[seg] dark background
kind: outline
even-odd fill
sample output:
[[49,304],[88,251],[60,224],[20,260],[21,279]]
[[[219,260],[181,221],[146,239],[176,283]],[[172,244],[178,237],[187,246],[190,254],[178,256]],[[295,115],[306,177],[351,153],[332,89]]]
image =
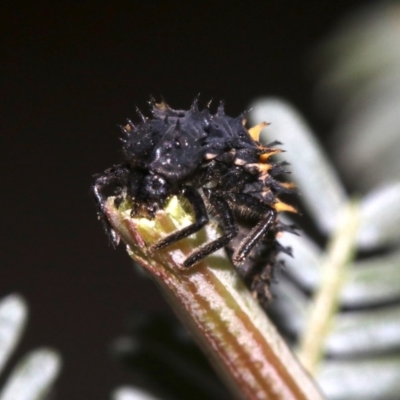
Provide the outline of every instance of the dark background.
[[316,115],[312,99],[314,79],[308,67],[310,52],[337,24],[340,19],[365,1],[266,1],[259,7],[248,1],[208,2],[154,1],[80,2],[78,6],[60,2],[18,5],[10,2],[2,2],[0,88],[2,96],[0,138],[2,182],[1,189],[1,224],[0,297],[18,291],[29,303],[30,313],[28,327],[20,347],[9,368],[26,352],[43,345],[55,347],[64,357],[64,366],[54,394],[57,399],[83,399],[108,398],[113,387],[130,382],[130,375],[109,358],[108,349],[113,338],[124,331],[124,322],[131,309],[170,312],[154,285],[137,275],[123,249],[111,250],[97,220],[89,188],[94,174],[119,161],[118,124],[124,123],[126,117],[136,118],[134,110],[136,104],[145,111],[149,95],[162,96],[175,108],[187,108],[196,94],[200,92],[204,103],[210,98],[226,100],[228,114],[239,114],[254,98],[264,95],[275,95],[288,99],[302,112],[315,130],[321,134],[329,132],[330,125]]

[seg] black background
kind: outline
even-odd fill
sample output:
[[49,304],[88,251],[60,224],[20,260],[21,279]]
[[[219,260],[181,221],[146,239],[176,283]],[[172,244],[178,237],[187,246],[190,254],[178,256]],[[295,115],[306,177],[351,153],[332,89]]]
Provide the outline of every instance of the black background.
[[65,2],[34,3],[19,6],[14,2],[2,2],[1,25],[1,124],[0,138],[2,182],[1,189],[1,262],[0,297],[17,291],[27,299],[30,309],[29,324],[20,347],[11,364],[28,351],[43,345],[55,347],[63,356],[65,364],[55,392],[56,399],[83,399],[108,398],[112,388],[129,382],[130,375],[108,357],[108,348],[111,340],[124,330],[124,321],[130,309],[170,312],[153,284],[135,274],[123,249],[112,251],[97,220],[89,189],[93,175],[118,162],[119,131],[116,125],[125,123],[125,117],[136,118],[134,110],[136,104],[145,110],[149,95],[162,96],[175,108],[187,108],[196,94],[200,92],[204,103],[210,98],[226,100],[228,114],[239,114],[253,99],[262,95],[275,95],[288,99],[303,113],[317,132],[329,132],[329,126],[315,115],[312,92],[315,81],[308,67],[310,52],[337,24],[339,20],[363,1],[265,1],[261,6],[249,1],[213,2],[152,1],[110,2],[81,1],[78,5]]

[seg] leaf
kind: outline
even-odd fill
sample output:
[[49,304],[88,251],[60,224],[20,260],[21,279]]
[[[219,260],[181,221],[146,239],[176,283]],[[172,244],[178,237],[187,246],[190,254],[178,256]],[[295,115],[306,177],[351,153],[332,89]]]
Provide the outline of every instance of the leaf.
[[317,377],[320,384],[327,396],[331,400],[375,400],[379,399],[390,400],[398,400],[400,391],[400,358],[396,356],[384,356],[371,360],[360,359],[348,360],[327,361],[323,364]]
[[361,211],[362,217],[358,240],[359,246],[364,249],[372,250],[378,247],[398,244],[400,240],[400,181],[374,190],[373,192],[366,196],[361,205]]
[[43,400],[47,394],[59,373],[61,363],[60,358],[57,353],[49,349],[41,349],[30,353],[21,360],[15,368],[0,393],[0,400]]
[[7,361],[20,339],[26,323],[27,315],[27,310],[24,299],[20,295],[13,294],[3,298],[0,302],[0,374],[4,367]]
[[113,400],[161,400],[160,398],[153,395],[138,388],[134,387],[127,386],[123,386],[114,390],[112,397]]

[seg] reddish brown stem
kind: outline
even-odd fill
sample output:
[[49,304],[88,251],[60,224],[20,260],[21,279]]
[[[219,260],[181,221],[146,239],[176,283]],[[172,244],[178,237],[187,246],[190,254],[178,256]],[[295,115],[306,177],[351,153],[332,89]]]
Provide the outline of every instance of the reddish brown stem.
[[150,254],[148,249],[150,245],[166,234],[188,223],[188,217],[174,199],[165,211],[158,213],[155,220],[132,219],[129,214],[129,210],[119,211],[114,207],[112,200],[107,203],[106,212],[112,225],[127,245],[131,257],[146,269],[156,281],[183,322],[191,331],[236,398],[246,399],[297,400],[312,400],[323,399],[313,382],[300,366],[265,314],[251,296],[238,277],[229,261],[219,253],[209,257],[190,269],[185,269],[181,267],[183,261],[192,250],[201,243],[217,235],[215,227],[211,226],[197,234],[195,238],[185,239],[165,249]]

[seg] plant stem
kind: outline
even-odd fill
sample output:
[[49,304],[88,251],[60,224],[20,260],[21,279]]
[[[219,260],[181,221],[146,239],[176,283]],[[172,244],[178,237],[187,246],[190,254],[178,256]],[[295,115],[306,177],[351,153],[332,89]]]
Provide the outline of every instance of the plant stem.
[[342,287],[346,279],[346,275],[347,267],[352,259],[355,249],[358,229],[360,221],[358,201],[351,201],[343,209],[336,228],[329,243],[325,262],[322,267],[322,277],[321,284],[314,297],[314,300],[309,312],[309,318],[300,342],[298,355],[303,365],[311,374],[315,374],[319,364],[323,356],[324,344],[328,335],[339,304]]
[[186,269],[181,266],[187,255],[201,244],[218,236],[217,228],[211,224],[204,230],[165,249],[150,254],[149,246],[167,233],[174,231],[190,223],[190,214],[186,213],[174,197],[164,211],[158,212],[154,220],[136,219],[130,217],[129,206],[122,205],[118,210],[114,207],[112,199],[109,199],[105,210],[113,227],[127,245],[131,257],[146,269],[157,283],[181,320],[191,331],[199,344],[236,398],[245,399],[297,400],[304,399],[312,400],[322,399],[321,394],[296,360],[263,311],[251,296],[237,275],[231,264],[222,252],[215,253],[193,267]]

